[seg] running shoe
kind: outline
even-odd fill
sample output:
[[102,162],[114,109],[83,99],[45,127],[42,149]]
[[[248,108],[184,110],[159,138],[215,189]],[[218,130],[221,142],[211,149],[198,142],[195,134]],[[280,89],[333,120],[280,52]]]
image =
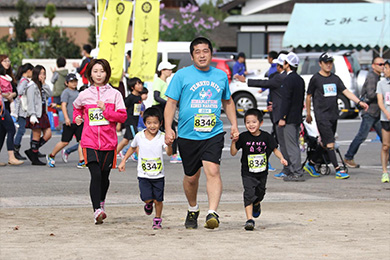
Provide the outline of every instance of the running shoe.
[[389,174],[386,172],[387,173],[383,173],[382,176],[381,182],[383,183],[387,183],[385,182],[389,183],[390,179],[389,181]]
[[282,172],[278,173],[280,174],[275,174],[274,177],[276,179],[282,179],[287,176],[286,175],[286,174]]
[[154,218],[153,220],[153,224],[152,228],[156,230],[158,229],[162,229],[161,222],[162,224],[162,219],[160,218]]
[[124,157],[124,155],[122,151],[121,150],[118,154],[118,156],[122,161]]
[[189,211],[187,212],[187,216],[185,222],[185,227],[188,229],[197,229],[198,225],[197,221],[199,214],[200,211],[198,210],[196,211]]
[[55,162],[54,157],[50,157],[50,155],[48,155],[46,156],[47,164],[48,166],[52,168],[56,167],[55,166]]
[[135,152],[130,156],[133,161],[138,161],[138,157],[136,152]]
[[360,165],[355,163],[353,159],[349,160],[350,159],[344,159],[344,163],[350,168],[359,168],[360,166]]
[[276,169],[272,167],[270,163],[268,161],[268,171],[272,171],[270,172],[276,171]]
[[258,203],[254,203],[253,206],[252,216],[255,218],[258,218],[260,216],[261,212],[261,207],[260,202],[256,202]]
[[247,220],[244,227],[245,229],[245,230],[249,231],[253,231],[255,226],[255,221],[251,219],[249,220]]
[[219,215],[215,212],[213,213],[209,213],[206,217],[206,222],[204,226],[206,228],[211,229],[218,228],[219,226],[220,221],[219,220]]
[[305,171],[310,174],[310,176],[315,177],[319,177],[322,175],[318,173],[317,173],[314,166],[313,166],[308,163],[306,163],[303,169]]
[[65,149],[63,149],[61,153],[62,159],[65,163],[68,163],[68,158],[69,154],[67,154]]
[[305,181],[304,177],[299,175],[294,174],[290,174],[288,175],[282,179],[285,181],[288,182],[301,182]]
[[340,169],[339,168],[336,172],[336,179],[346,179],[350,177],[344,170]]
[[104,212],[105,210],[105,201],[101,201],[100,203],[100,207]]
[[145,214],[147,215],[151,215],[153,211],[153,202],[148,202],[150,203],[145,203],[144,208]]
[[79,169],[86,169],[87,167],[85,163],[85,161],[81,161],[83,162],[78,162],[77,167]]
[[172,155],[170,159],[170,163],[176,164],[178,163],[182,163],[182,159],[181,159],[180,155]]
[[102,209],[100,208],[98,209],[96,209],[94,213],[94,216],[95,224],[101,224],[103,223],[103,219],[107,216],[106,215]]

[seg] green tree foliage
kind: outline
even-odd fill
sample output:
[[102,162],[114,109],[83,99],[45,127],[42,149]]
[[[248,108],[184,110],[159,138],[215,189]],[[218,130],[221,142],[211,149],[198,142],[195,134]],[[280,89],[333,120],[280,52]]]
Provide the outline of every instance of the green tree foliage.
[[18,12],[18,17],[11,17],[10,20],[11,22],[14,26],[16,38],[16,42],[26,42],[27,40],[26,30],[32,27],[32,24],[31,17],[34,12],[34,7],[29,5],[23,0],[18,0],[17,4],[16,5],[16,9]]
[[216,5],[213,4],[211,0],[209,0],[209,2],[201,5],[200,8],[202,12],[203,13],[214,18],[219,21],[223,21],[228,15],[228,13],[226,12],[221,11],[220,9],[215,6],[217,6],[223,3],[223,0],[218,0],[216,3]]
[[58,26],[53,27],[47,26],[45,27],[37,27],[33,34],[34,42],[39,42],[41,48],[41,52],[40,56],[46,58],[57,58],[61,56],[68,58],[80,58],[80,49],[66,34],[62,34]]
[[22,42],[16,43],[15,41],[12,45],[6,40],[8,39],[2,38],[4,39],[0,39],[0,52],[1,54],[5,54],[9,56],[12,65],[15,70],[21,65],[23,59],[26,58],[40,58],[36,56],[36,55],[40,53],[40,47],[38,43],[28,42]]
[[92,47],[93,48],[97,47],[96,46],[96,28],[95,24],[88,26],[88,34],[89,32],[88,42]]
[[44,14],[44,17],[49,19],[49,26],[52,27],[52,22],[53,20],[56,16],[56,6],[52,3],[48,3],[46,6]]

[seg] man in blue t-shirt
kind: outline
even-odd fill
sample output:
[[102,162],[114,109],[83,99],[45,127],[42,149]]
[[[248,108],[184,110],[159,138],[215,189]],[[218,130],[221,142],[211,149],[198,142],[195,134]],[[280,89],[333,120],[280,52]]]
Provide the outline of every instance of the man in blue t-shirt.
[[219,217],[216,212],[222,192],[222,181],[220,175],[220,163],[224,141],[223,123],[220,119],[222,105],[231,125],[231,139],[237,139],[239,135],[235,107],[229,88],[227,75],[223,71],[210,66],[212,55],[212,46],[210,41],[202,36],[191,41],[190,52],[194,65],[179,70],[172,79],[165,94],[168,98],[164,113],[166,134],[165,141],[167,145],[172,144],[175,138],[175,133],[172,129],[172,123],[177,104],[179,104],[178,135],[178,143],[181,154],[184,171],[183,185],[189,206],[185,223],[186,228],[191,229],[197,228],[197,219],[199,215],[199,207],[197,203],[197,194],[201,167],[203,166],[204,172],[207,177],[207,191],[209,202],[209,210],[206,219],[205,227],[213,229],[219,226]]
[[245,54],[242,52],[241,51],[238,55],[237,60],[233,67],[233,75],[235,75],[237,74],[241,76],[246,76],[248,73],[246,69],[245,60]]

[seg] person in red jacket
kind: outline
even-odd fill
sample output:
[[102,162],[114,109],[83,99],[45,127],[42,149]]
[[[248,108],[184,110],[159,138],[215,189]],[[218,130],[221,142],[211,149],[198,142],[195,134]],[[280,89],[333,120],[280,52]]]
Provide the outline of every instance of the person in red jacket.
[[91,60],[91,58],[90,54],[92,50],[92,46],[88,44],[84,44],[86,45],[83,45],[83,49],[81,53],[83,57],[81,63],[81,64],[74,62],[73,65],[76,69],[77,73],[79,73],[82,78],[83,85],[83,89],[88,87],[89,80],[88,79],[86,75],[86,71],[87,67]]
[[76,100],[73,103],[74,108],[73,117],[74,122],[79,126],[84,121],[84,125],[80,144],[83,150],[85,162],[89,169],[91,176],[90,189],[90,193],[94,214],[95,224],[102,224],[104,219],[107,217],[104,206],[106,196],[109,186],[109,176],[111,169],[116,167],[116,150],[117,144],[116,123],[124,123],[127,117],[126,109],[120,92],[114,89],[108,84],[111,74],[111,69],[109,63],[104,59],[93,59],[88,65],[86,69],[86,76],[90,83],[90,87],[80,93]]

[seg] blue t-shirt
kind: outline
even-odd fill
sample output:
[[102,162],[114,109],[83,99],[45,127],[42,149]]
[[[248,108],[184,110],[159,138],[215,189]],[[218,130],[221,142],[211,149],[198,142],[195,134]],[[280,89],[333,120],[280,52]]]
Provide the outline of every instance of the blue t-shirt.
[[229,100],[231,96],[227,75],[224,71],[212,67],[207,71],[198,70],[193,64],[176,72],[169,85],[165,95],[179,102],[178,137],[194,140],[203,140],[208,139],[218,134],[223,132],[223,124],[220,118],[222,103],[222,99]]
[[236,62],[233,67],[233,75],[237,75],[236,74],[240,75],[244,75],[245,71],[246,71],[245,64],[246,63],[241,63],[237,61]]

